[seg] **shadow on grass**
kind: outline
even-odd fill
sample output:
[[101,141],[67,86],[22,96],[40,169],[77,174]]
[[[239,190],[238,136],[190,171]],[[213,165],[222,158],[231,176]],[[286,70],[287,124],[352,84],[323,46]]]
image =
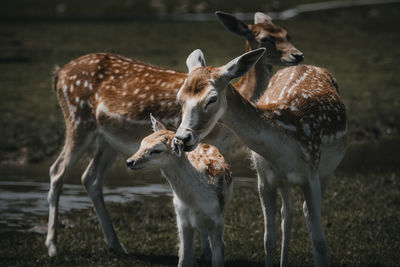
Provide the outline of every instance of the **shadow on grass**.
[[178,261],[178,257],[177,256],[167,255],[156,255],[152,254],[148,255],[149,254],[143,254],[129,253],[128,257],[134,257],[134,258],[142,261],[147,262],[150,264],[160,265],[164,265],[177,266]]
[[[154,265],[165,265],[176,266],[178,263],[178,256],[166,255],[159,255],[149,254],[151,255],[143,254],[129,253],[128,257],[132,257],[138,260]],[[243,260],[240,259],[236,260],[225,261],[225,266],[234,267],[238,266],[259,267],[264,266],[262,263],[258,262]],[[210,266],[205,262],[201,260],[197,260],[198,264],[197,266]]]

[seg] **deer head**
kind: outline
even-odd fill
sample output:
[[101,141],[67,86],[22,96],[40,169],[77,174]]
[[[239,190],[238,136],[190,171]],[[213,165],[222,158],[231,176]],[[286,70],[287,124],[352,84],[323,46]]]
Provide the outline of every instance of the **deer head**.
[[265,64],[274,65],[283,65],[285,66],[296,65],[304,59],[303,53],[296,48],[290,41],[290,37],[286,30],[274,24],[269,16],[261,12],[256,12],[254,16],[254,24],[247,24],[243,22],[231,15],[217,10],[215,14],[225,28],[234,33],[244,37],[247,39],[247,43],[251,48],[252,50],[263,47],[268,51],[260,61]]
[[145,167],[162,167],[169,164],[174,157],[180,157],[183,147],[179,141],[175,139],[175,145],[171,147],[171,143],[175,134],[174,132],[167,130],[165,126],[159,121],[157,121],[150,113],[150,116],[154,133],[151,134],[143,139],[140,146],[139,150],[132,156],[126,161],[126,165],[133,170],[141,169]]
[[182,121],[177,131],[175,140],[179,140],[183,142],[185,151],[192,151],[198,144],[213,128],[226,111],[227,105],[226,90],[232,79],[240,77],[246,73],[262,56],[265,52],[265,48],[260,48],[246,53],[234,59],[220,68],[206,67],[205,60],[202,52],[198,49],[192,52],[187,59],[186,63],[189,71],[188,76],[177,95],[177,99],[182,107]]

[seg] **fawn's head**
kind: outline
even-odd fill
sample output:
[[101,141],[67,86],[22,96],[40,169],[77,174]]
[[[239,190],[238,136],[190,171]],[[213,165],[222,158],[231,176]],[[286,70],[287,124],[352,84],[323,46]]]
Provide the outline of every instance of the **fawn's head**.
[[140,146],[139,150],[126,161],[126,165],[133,170],[141,169],[147,167],[162,167],[170,163],[173,157],[181,156],[183,146],[179,142],[175,141],[175,145],[171,147],[171,143],[175,135],[176,134],[172,131],[167,130],[165,126],[160,122],[155,119],[152,115],[150,115],[151,119],[152,125],[154,132],[143,139]]
[[198,49],[192,52],[187,59],[186,63],[189,71],[188,76],[177,95],[177,99],[182,107],[182,121],[177,131],[175,140],[179,140],[184,143],[184,151],[191,151],[196,148],[198,144],[213,128],[218,121],[226,111],[227,107],[227,103],[226,92],[231,80],[243,75],[261,58],[265,51],[265,48],[260,48],[246,53],[241,56],[234,59],[225,65],[217,68],[210,67],[206,67],[205,60],[202,52]]
[[296,65],[304,59],[303,53],[296,48],[290,41],[290,37],[286,30],[274,24],[269,16],[261,12],[256,12],[254,16],[254,24],[247,24],[243,22],[231,15],[223,12],[217,11],[215,14],[225,28],[234,33],[245,37],[247,41],[247,45],[249,45],[252,50],[263,47],[267,49],[267,52],[260,61],[265,64],[274,65],[283,65],[285,66]]

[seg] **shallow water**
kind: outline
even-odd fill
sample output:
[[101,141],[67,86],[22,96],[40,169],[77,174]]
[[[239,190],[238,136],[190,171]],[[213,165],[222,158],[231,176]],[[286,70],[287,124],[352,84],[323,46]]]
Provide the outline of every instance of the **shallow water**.
[[[35,229],[36,226],[43,230],[43,225],[39,225],[38,216],[48,215],[48,208],[47,195],[49,188],[49,183],[46,176],[48,164],[43,164],[39,166],[16,167],[11,166],[0,168],[0,232],[12,230],[23,231]],[[172,192],[169,186],[165,180],[161,178],[159,172],[153,171],[143,172],[139,173],[141,179],[134,179],[132,174],[114,168],[106,181],[103,189],[104,197],[106,202],[112,202],[127,203],[133,201],[150,201],[152,198],[162,196],[172,196]],[[79,183],[78,175],[73,175],[69,181],[64,184],[62,193],[60,199],[60,212],[63,213],[72,210],[79,210],[93,207],[91,201],[86,192],[84,187]],[[234,177],[235,186],[248,186],[255,185],[256,179],[247,177]],[[118,175],[118,179],[112,179],[110,178]]]

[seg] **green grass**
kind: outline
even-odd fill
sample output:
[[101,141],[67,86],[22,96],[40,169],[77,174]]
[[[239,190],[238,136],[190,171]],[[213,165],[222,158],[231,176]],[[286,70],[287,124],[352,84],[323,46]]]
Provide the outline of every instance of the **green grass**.
[[[28,265],[47,266],[143,266],[176,265],[178,245],[175,223],[175,217],[171,199],[167,197],[153,198],[148,197],[144,202],[134,202],[126,204],[108,203],[113,223],[122,242],[129,252],[129,256],[118,256],[109,251],[104,241],[100,226],[93,210],[73,211],[60,215],[61,226],[59,233],[60,257],[48,258],[44,244],[45,234],[10,232],[0,234],[0,261],[3,266],[24,266]],[[323,223],[329,247],[330,260],[333,266],[398,266],[398,249],[400,245],[400,233],[398,229],[400,214],[398,208],[400,204],[400,172],[370,172],[368,173],[348,174],[340,173],[336,175],[323,201]],[[226,246],[225,254],[226,266],[263,266],[263,220],[255,182],[252,186],[235,187],[233,199],[225,214],[225,229],[224,238]],[[291,266],[311,266],[313,262],[311,247],[301,207],[302,196],[296,190],[295,217],[289,254],[289,262]],[[277,208],[277,230],[280,234],[280,216]],[[46,225],[46,217],[40,217],[38,221]],[[275,263],[279,264],[279,249],[275,258]],[[279,233],[278,248],[281,243]]]

